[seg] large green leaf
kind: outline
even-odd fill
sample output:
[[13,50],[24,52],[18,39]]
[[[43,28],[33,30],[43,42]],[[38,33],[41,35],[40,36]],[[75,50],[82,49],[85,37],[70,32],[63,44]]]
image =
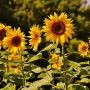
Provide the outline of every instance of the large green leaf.
[[6,84],[8,85],[3,88],[1,89],[0,90],[17,90],[15,89],[16,87],[16,86],[12,84],[8,83],[10,84]]
[[90,79],[86,78],[82,78],[80,82],[86,83],[90,83]]
[[40,67],[39,67],[31,70],[34,71],[32,72],[39,73],[43,71]]
[[81,65],[88,64],[90,64],[90,61],[85,61],[87,62],[80,62]]
[[60,89],[64,89],[64,86],[65,84],[61,82],[59,84],[58,82],[56,86],[55,87],[55,88]]
[[38,53],[38,54],[33,56],[33,57],[30,58],[28,62],[31,62],[42,58],[42,53]]
[[90,90],[85,86],[84,86],[77,84],[70,84],[68,88],[68,90]]
[[48,51],[46,50],[56,49],[57,47],[57,45],[55,44],[51,44],[49,45],[39,52]]
[[80,64],[76,62],[72,61],[69,61],[69,65],[73,68],[77,69],[79,66],[80,68]]
[[46,73],[42,72],[44,73],[40,73],[38,76],[38,78],[42,78],[46,76]]
[[38,90],[38,88],[44,85],[46,85],[50,84],[51,80],[52,82],[52,77],[50,72],[48,72],[48,74],[42,79],[34,82],[30,84],[29,88],[24,88],[21,90]]

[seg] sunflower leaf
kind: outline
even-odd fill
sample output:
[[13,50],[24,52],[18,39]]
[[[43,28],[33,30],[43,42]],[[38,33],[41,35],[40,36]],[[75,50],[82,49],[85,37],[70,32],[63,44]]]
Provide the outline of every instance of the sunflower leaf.
[[70,84],[68,88],[68,90],[90,90],[85,86],[84,86],[77,84]]
[[51,44],[49,45],[39,52],[48,51],[46,50],[56,49],[57,47],[57,45],[55,44]]
[[86,78],[82,78],[80,82],[86,83],[90,83],[90,79]]
[[43,71],[40,67],[39,67],[31,70],[34,71],[32,72],[39,73]]
[[17,90],[15,88],[16,86],[9,83],[10,84],[6,84],[8,85],[3,88],[1,89],[0,90]]
[[[43,79],[36,81],[30,84],[29,88],[24,88],[21,90],[36,90],[40,87],[44,85],[46,85],[50,84],[50,83],[52,80],[51,74],[49,77],[48,73]],[[49,72],[48,72],[49,74],[51,73]]]
[[59,89],[64,89],[64,86],[65,84],[61,82],[59,83],[57,83],[56,88]]
[[28,62],[32,62],[42,58],[42,53],[38,53],[38,54],[33,56],[33,57],[30,58]]
[[69,65],[74,68],[76,68],[80,67],[80,64],[76,62],[72,61],[69,61]]

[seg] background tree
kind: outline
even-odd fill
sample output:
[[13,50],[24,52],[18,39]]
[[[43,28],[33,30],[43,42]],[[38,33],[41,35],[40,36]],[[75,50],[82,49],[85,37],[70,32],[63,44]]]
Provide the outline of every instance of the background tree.
[[90,6],[87,6],[87,1],[85,0],[56,0],[27,0],[0,0],[0,21],[3,23],[5,23],[14,27],[16,27],[20,26],[24,32],[25,30],[26,34],[27,32],[31,26],[31,25],[35,24],[39,24],[41,27],[43,24],[43,20],[46,19],[44,18],[49,16],[47,15],[54,14],[52,13],[57,12],[59,14],[62,12],[66,12],[69,16],[69,17],[73,18],[76,33],[75,34],[76,37],[80,39],[87,40],[87,39],[89,35],[90,27],[89,28],[90,24]]

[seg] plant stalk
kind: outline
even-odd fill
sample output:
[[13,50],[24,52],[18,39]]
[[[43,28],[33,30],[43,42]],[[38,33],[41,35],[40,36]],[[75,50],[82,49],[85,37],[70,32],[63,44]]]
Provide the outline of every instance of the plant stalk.
[[25,87],[26,83],[26,78],[24,72],[24,63],[22,59],[22,53],[21,56],[21,69],[23,80],[22,78],[23,83],[23,87]]
[[67,63],[65,58],[64,45],[62,45],[62,51],[63,61],[63,65],[64,77],[64,84],[65,82],[64,90],[68,90],[67,77]]

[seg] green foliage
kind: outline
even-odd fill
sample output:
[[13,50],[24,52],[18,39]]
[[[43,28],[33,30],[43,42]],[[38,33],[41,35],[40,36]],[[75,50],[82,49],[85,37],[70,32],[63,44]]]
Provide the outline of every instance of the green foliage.
[[[23,67],[19,69],[22,71],[18,74],[19,73],[14,73],[14,71],[7,72],[4,70],[8,67],[5,66],[9,63],[7,62],[12,62],[13,61],[8,61],[8,54],[0,47],[0,75],[4,75],[2,76],[4,77],[0,78],[1,82],[4,81],[7,85],[1,89],[0,90],[16,90],[16,86],[20,85],[19,89],[22,88],[22,90],[38,90],[38,88],[43,89],[42,86],[47,85],[51,85],[51,88],[49,89],[58,89],[56,90],[64,89],[65,85],[65,81],[68,87],[68,90],[89,90],[88,85],[86,84],[90,84],[90,78],[89,80],[90,74],[90,52],[86,57],[82,57],[78,55],[78,45],[81,41],[82,40],[88,41],[88,37],[90,37],[89,33],[90,31],[90,6],[87,6],[85,0],[8,0],[10,1],[4,0],[0,0],[0,21],[10,25],[14,27],[16,27],[20,26],[25,33],[27,34],[27,32],[32,25],[34,24],[38,24],[41,26],[44,24],[43,21],[49,15],[55,13],[53,12],[57,12],[59,15],[61,12],[65,12],[69,15],[68,16],[72,18],[74,23],[75,29],[74,27],[75,32],[74,36],[75,38],[70,41],[68,45],[66,43],[65,48],[65,58],[64,55],[62,53],[61,46],[54,44],[49,43],[48,47],[47,44],[42,50],[35,52],[31,53],[31,51],[26,51],[22,52],[22,54],[24,57],[24,61],[18,62],[14,62],[12,63],[19,65],[19,64]],[[61,56],[60,60],[64,59],[63,63],[67,64],[66,65],[65,68],[63,65],[60,70],[57,70],[52,68],[52,64],[56,62],[56,59],[53,60],[50,58],[50,54],[53,52]],[[40,66],[33,63],[33,62],[41,60],[43,60],[43,62],[46,62],[42,59],[44,59],[50,64],[45,67],[40,67]],[[46,56],[45,52],[48,52],[49,55],[47,56]],[[42,66],[44,66],[42,62],[41,61]],[[27,48],[28,50],[31,48]],[[65,75],[66,73],[66,77],[65,79]],[[3,74],[1,73],[2,71],[3,73]],[[73,56],[74,54],[74,58]]]
[[47,74],[43,79],[36,81],[30,84],[29,88],[24,88],[21,90],[26,90],[24,89],[29,90],[35,90],[36,88],[36,90],[43,85],[47,85],[50,84],[51,80],[52,82],[52,76],[51,78],[50,71],[49,73],[48,71],[49,75]]
[[81,85],[76,84],[72,84],[71,86],[70,84],[68,90],[88,90],[90,89],[86,87]]
[[33,56],[33,57],[30,58],[28,62],[31,62],[39,59],[42,58],[42,53],[38,53],[38,54]]
[[16,88],[16,86],[12,84],[9,83],[8,85],[1,89],[0,90],[16,90],[15,86]]

